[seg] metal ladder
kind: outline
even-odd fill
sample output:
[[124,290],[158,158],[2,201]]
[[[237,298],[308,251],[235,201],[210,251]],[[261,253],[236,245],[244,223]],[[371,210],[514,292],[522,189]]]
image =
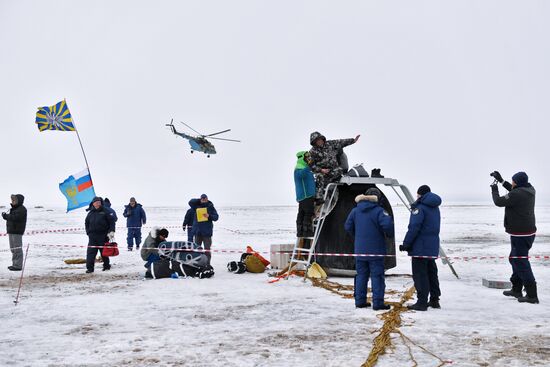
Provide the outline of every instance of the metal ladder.
[[[299,264],[303,264],[305,267],[304,281],[307,277],[307,272],[311,264],[311,260],[314,255],[316,247],[325,219],[335,206],[338,199],[338,183],[330,183],[325,190],[324,198],[324,202],[320,209],[319,216],[313,221],[314,231],[314,237],[298,237],[296,241],[288,267],[288,271],[285,280],[289,277],[293,266]],[[310,247],[308,248],[303,247],[307,239],[308,240]],[[307,260],[302,259],[307,253]]]

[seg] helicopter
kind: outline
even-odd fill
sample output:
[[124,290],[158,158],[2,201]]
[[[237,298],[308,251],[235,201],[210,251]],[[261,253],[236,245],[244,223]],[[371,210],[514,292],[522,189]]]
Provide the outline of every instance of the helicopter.
[[241,142],[238,140],[228,139],[216,137],[213,136],[221,134],[231,131],[231,129],[229,129],[214,133],[206,135],[202,134],[184,122],[179,122],[199,135],[197,136],[193,136],[177,131],[173,123],[173,118],[170,123],[165,126],[169,126],[173,134],[177,135],[189,141],[191,148],[191,154],[195,151],[201,152],[206,154],[209,159],[211,154],[216,154],[215,146],[206,139],[207,138],[227,141],[236,142]]

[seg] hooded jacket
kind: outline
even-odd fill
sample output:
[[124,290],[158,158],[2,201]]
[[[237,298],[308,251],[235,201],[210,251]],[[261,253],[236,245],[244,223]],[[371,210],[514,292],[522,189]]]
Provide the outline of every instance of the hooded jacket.
[[115,232],[115,221],[113,217],[107,209],[103,205],[103,200],[101,200],[102,205],[97,209],[92,206],[86,217],[85,221],[85,225],[86,233],[89,237],[94,239],[96,242],[101,241],[106,237],[109,232]]
[[419,198],[416,202],[411,205],[411,214],[408,229],[403,244],[404,248],[408,251],[410,256],[439,256],[439,250],[440,240],[439,236],[440,230],[440,214],[439,207],[442,202],[441,198],[432,192],[428,192]]
[[127,218],[127,228],[136,227],[141,227],[146,224],[146,214],[141,204],[138,203],[133,207],[129,204],[125,206],[125,209],[122,215]]
[[[205,203],[201,203],[200,199],[193,199],[189,201],[189,206],[195,211],[194,215],[193,230],[196,236],[208,237],[212,237],[213,233],[213,222],[218,220],[219,216],[215,208],[213,202],[209,201]],[[201,222],[197,220],[196,208],[207,208],[207,212],[209,216],[207,220]]]
[[[392,217],[378,204],[378,197],[374,195],[360,195],[356,197],[357,207],[353,209],[348,216],[344,226],[345,230],[354,237],[354,246],[356,254],[367,254],[386,255],[386,244],[385,237],[394,237],[394,225]],[[366,260],[371,258],[367,257],[357,258]]]
[[[318,132],[313,132],[310,137],[310,142],[313,147],[309,150],[311,161],[310,167],[314,173],[320,173],[322,169],[333,169],[339,167],[340,164],[338,159],[339,155],[343,152],[343,148],[354,143],[355,139],[351,138],[350,139],[330,140],[327,141],[325,137]],[[313,145],[318,138],[324,139],[325,143],[323,146],[319,146]]]
[[294,172],[294,177],[296,196],[296,201],[300,202],[308,198],[314,197],[316,191],[315,180],[312,172],[310,168],[304,158],[306,151],[302,151],[297,153],[297,158],[298,158]]
[[531,184],[527,183],[524,185],[513,188],[511,184],[505,181],[503,185],[509,192],[507,195],[500,197],[496,185],[492,192],[493,201],[497,207],[505,207],[504,227],[507,233],[511,235],[532,235],[536,233],[536,222],[534,209],[535,205],[536,190]]
[[118,219],[118,218],[116,213],[114,209],[112,209],[110,201],[106,201],[108,200],[106,198],[104,201],[104,206],[106,209],[110,214],[113,218],[116,223]]
[[13,200],[15,197],[16,204],[11,204],[11,210],[2,217],[6,220],[6,229],[8,234],[15,234],[22,235],[25,233],[27,218],[27,211],[24,205],[24,196],[20,194],[15,195],[11,195]]
[[162,242],[158,237],[158,231],[161,229],[155,226],[150,232],[143,243],[140,254],[142,259],[145,261],[148,261],[151,254],[159,254],[157,249],[160,242]]

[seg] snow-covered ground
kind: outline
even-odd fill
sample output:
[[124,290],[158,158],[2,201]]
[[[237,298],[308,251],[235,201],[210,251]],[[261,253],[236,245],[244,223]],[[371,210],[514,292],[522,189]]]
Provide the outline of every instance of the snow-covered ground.
[[[94,274],[84,274],[85,265],[65,265],[62,259],[85,257],[85,248],[62,248],[49,245],[86,245],[86,236],[82,231],[28,235],[23,240],[30,245],[20,304],[13,306],[20,274],[6,270],[11,263],[7,237],[0,237],[0,366],[360,366],[367,358],[382,322],[372,309],[355,310],[353,300],[343,298],[296,278],[269,284],[267,274],[231,274],[226,271],[226,263],[239,258],[239,254],[213,254],[216,276],[211,279],[183,279],[143,280],[144,267],[138,253],[125,251],[125,229],[119,228],[116,235],[122,250],[120,256],[112,259],[112,271],[102,273],[100,265]],[[404,313],[401,331],[415,343],[457,366],[550,366],[550,260],[533,260],[532,264],[539,287],[540,305],[521,304],[502,295],[500,290],[484,288],[481,284],[481,277],[507,280],[511,269],[506,260],[455,261],[455,267],[462,279],[458,280],[438,261],[442,293],[442,309]],[[272,243],[293,243],[295,207],[218,208],[221,220],[215,225],[214,248],[244,250],[248,243],[258,250],[267,251]],[[490,206],[447,206],[442,208],[443,221],[442,242],[449,256],[508,255],[509,243],[502,227],[503,210]],[[71,228],[83,226],[84,211],[66,214],[62,209],[29,209],[28,230]],[[539,233],[531,255],[550,255],[550,208],[540,206],[537,210]],[[146,208],[149,222],[153,225],[180,226],[186,208]],[[393,335],[394,350],[380,358],[378,366],[413,366],[407,349],[398,335]],[[402,292],[413,284],[409,276],[387,277],[387,289]],[[403,239],[409,215],[403,207],[396,207],[397,243]],[[414,346],[412,352],[419,366],[437,366],[440,361]],[[405,255],[399,254],[397,267],[388,273],[410,274],[410,263]],[[185,239],[182,229],[173,228],[169,240]],[[351,279],[330,278],[340,283],[351,284]],[[398,300],[399,295],[391,295],[386,300]]]

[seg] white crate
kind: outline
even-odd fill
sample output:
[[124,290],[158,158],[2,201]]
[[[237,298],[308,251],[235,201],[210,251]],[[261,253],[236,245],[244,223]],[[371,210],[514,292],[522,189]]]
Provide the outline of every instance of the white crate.
[[508,289],[512,287],[512,286],[511,282],[507,281],[490,280],[483,278],[482,279],[482,285],[489,288],[504,289]]
[[[272,269],[282,269],[287,266],[290,260],[294,246],[294,244],[272,244],[270,247],[270,260]],[[286,253],[278,253],[280,252],[288,252]]]

